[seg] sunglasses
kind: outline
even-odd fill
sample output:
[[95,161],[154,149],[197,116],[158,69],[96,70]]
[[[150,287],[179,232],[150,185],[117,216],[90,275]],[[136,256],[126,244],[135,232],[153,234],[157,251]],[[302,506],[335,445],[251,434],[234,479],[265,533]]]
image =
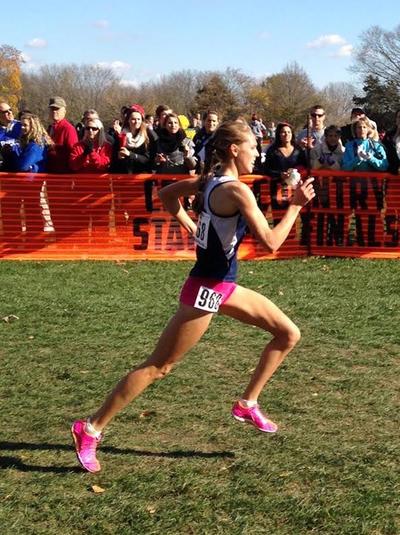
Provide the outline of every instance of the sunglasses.
[[311,113],[311,117],[316,118],[318,117],[319,118],[323,117],[325,114],[323,113],[320,114],[316,113]]
[[12,110],[10,109],[6,109],[8,110],[0,110],[0,113],[4,114],[8,113],[12,113]]
[[86,126],[85,129],[87,131],[97,131],[100,129],[97,127]]

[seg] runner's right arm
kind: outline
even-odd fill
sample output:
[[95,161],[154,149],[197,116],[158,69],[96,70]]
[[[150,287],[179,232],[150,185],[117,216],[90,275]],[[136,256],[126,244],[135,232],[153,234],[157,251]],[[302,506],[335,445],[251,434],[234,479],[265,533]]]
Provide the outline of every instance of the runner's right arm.
[[196,224],[190,217],[182,205],[180,198],[194,195],[198,192],[199,184],[199,177],[194,178],[190,178],[177,181],[163,188],[159,192],[159,196],[164,207],[179,223],[190,235],[195,235],[196,231]]

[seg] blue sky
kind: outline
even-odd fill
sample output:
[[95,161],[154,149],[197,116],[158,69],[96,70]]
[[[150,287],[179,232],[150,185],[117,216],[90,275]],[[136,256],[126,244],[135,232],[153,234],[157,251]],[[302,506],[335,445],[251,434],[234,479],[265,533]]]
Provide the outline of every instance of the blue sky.
[[41,65],[54,63],[103,64],[114,68],[127,84],[157,79],[161,75],[185,69],[202,70],[224,70],[228,67],[237,68],[256,78],[280,72],[288,63],[296,61],[304,68],[318,88],[337,81],[355,82],[354,76],[347,70],[352,61],[352,50],[359,42],[360,34],[374,24],[391,31],[400,22],[400,10],[398,0],[352,2],[339,0],[333,2],[309,0],[283,2],[264,0],[165,0],[142,1],[71,0],[58,3],[43,0],[39,2],[24,3],[18,21],[2,25],[0,43],[14,46],[22,51],[26,60],[25,69],[34,69]]

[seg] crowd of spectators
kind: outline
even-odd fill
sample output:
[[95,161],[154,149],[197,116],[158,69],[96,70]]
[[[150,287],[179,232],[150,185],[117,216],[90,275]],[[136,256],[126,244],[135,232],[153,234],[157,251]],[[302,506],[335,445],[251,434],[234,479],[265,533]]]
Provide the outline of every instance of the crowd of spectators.
[[[62,97],[56,96],[49,99],[49,124],[44,127],[38,116],[23,109],[15,120],[12,108],[5,102],[0,102],[0,170],[9,172],[86,173],[121,173],[131,174],[146,173],[191,174],[200,172],[204,163],[211,158],[213,135],[220,121],[218,111],[208,110],[202,117],[197,112],[188,120],[185,116],[179,115],[166,105],[159,105],[153,114],[146,114],[142,106],[137,104],[122,107],[118,118],[106,130],[95,108],[83,112],[81,121],[75,126],[67,120],[67,104]],[[365,115],[361,108],[353,108],[349,123],[341,127],[327,123],[325,111],[321,105],[315,105],[310,110],[307,124],[296,133],[290,123],[286,121],[264,123],[256,113],[252,114],[249,124],[256,138],[260,155],[256,163],[255,172],[266,175],[278,180],[284,180],[292,168],[388,171],[399,175],[400,167],[400,110],[396,114],[396,120],[393,128],[379,136],[376,123]]]

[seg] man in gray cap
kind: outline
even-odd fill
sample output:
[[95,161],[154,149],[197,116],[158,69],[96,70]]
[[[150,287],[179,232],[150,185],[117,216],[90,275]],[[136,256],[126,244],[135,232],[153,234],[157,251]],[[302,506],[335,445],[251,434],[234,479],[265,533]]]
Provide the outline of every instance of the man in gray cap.
[[75,128],[70,122],[65,119],[66,113],[66,103],[64,99],[58,96],[49,98],[49,115],[52,122],[49,128],[49,133],[54,143],[53,150],[49,150],[48,155],[47,171],[50,173],[66,173],[70,171],[69,166],[69,158],[72,148],[78,141],[77,133]]

